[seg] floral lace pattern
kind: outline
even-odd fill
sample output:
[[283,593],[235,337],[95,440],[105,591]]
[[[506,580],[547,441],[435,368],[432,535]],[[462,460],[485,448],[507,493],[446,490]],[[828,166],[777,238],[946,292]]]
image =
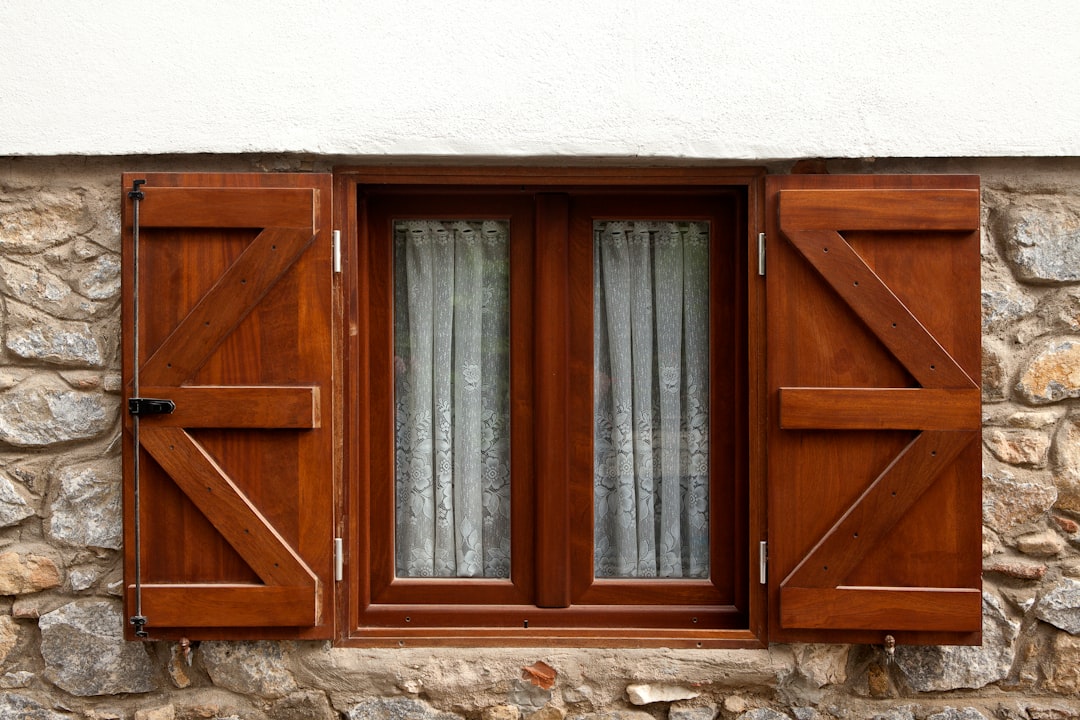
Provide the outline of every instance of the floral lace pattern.
[[594,225],[594,467],[595,574],[599,577],[707,577],[709,572],[708,461],[709,417],[709,223],[679,222],[598,221]]
[[396,570],[402,576],[509,577],[510,517],[508,226],[506,222],[408,220],[394,223],[394,283]]

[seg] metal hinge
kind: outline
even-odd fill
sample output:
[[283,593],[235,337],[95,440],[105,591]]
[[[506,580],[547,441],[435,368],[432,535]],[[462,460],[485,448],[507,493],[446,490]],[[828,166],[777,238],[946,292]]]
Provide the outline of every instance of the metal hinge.
[[343,570],[344,566],[343,549],[343,542],[341,538],[334,538],[334,567],[335,581],[339,582],[343,580]]
[[766,235],[763,231],[758,234],[758,272],[759,276],[764,276],[766,273]]
[[332,235],[332,253],[333,257],[332,261],[333,267],[333,271],[336,275],[341,272],[341,253],[340,230],[333,230]]
[[766,584],[767,580],[768,552],[767,541],[759,541],[759,580],[760,584]]

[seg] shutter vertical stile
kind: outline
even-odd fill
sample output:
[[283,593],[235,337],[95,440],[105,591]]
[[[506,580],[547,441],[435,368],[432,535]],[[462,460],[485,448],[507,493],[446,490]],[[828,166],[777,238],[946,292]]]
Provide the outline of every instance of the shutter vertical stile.
[[979,643],[981,623],[981,517],[979,256],[979,179],[965,176],[817,176],[768,177],[767,368],[769,402],[770,640],[882,643],[889,633],[902,643]]
[[[133,416],[124,414],[125,599],[130,616],[136,607],[137,583],[149,638],[327,638],[332,636],[334,453],[332,403],[334,309],[330,251],[331,178],[327,175],[275,174],[126,174],[123,179],[125,190],[136,179],[145,179],[139,217],[139,268],[133,265],[132,201],[125,196],[123,231],[123,369],[126,392],[130,397],[134,372],[134,280],[138,272],[139,396],[173,400],[175,412],[139,416],[139,448],[134,447]],[[140,538],[134,538],[134,454],[139,451]],[[141,547],[138,583],[134,552]]]

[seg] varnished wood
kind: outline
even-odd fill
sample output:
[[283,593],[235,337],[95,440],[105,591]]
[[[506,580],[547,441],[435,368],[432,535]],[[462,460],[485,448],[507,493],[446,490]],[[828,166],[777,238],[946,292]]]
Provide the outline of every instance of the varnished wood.
[[141,430],[142,444],[204,514],[267,584],[286,586],[314,586],[317,577],[207,452],[181,428],[147,426]]
[[142,378],[145,382],[162,385],[183,383],[192,377],[215,348],[229,335],[313,241],[312,229],[269,228],[259,234],[169,336],[161,343],[142,369]]
[[945,632],[978,632],[981,627],[982,594],[978,588],[911,588],[841,587],[833,589],[785,587],[780,592],[780,614],[782,626],[789,628],[862,630],[879,631],[879,636],[896,631]]
[[978,643],[980,621],[979,393],[974,379],[979,371],[979,211],[977,178],[963,177],[873,176],[803,176],[767,179],[768,291],[769,508],[770,639],[787,642],[880,642],[887,631],[904,643]]
[[[782,220],[781,228],[785,236],[831,286],[834,290],[923,387],[934,388],[978,388],[976,384],[839,233],[834,230],[809,229],[791,224],[785,227]],[[860,194],[848,192],[845,196],[852,200],[860,199],[860,207],[870,204]]]
[[231,189],[226,192],[219,188],[191,187],[160,187],[147,194],[140,208],[140,225],[145,227],[263,228],[268,227],[312,229],[318,225],[319,190],[303,188],[287,188]]
[[[362,622],[369,605],[383,603],[439,602],[451,604],[469,602],[509,603],[531,601],[534,595],[533,506],[516,498],[529,499],[532,495],[533,458],[532,453],[532,328],[532,238],[535,231],[531,202],[515,193],[488,193],[466,196],[428,193],[413,195],[374,190],[363,197],[363,215],[358,218],[359,245],[356,251],[367,271],[357,277],[358,289],[369,300],[360,312],[368,335],[358,339],[365,346],[359,358],[367,368],[367,376],[358,380],[355,402],[364,409],[368,454],[362,474],[369,482],[357,490],[366,494],[366,524],[358,528],[349,545],[366,558],[367,572],[358,581],[360,593],[351,622]],[[393,309],[394,305],[392,223],[396,218],[500,218],[510,222],[511,399],[510,403],[511,461],[511,576],[510,581],[462,578],[400,578],[396,577],[395,538],[394,391],[395,383]]]
[[[591,317],[591,244],[584,259],[565,255],[565,239],[550,231],[567,222],[559,218],[560,194],[573,201],[579,189],[596,197],[622,197],[623,208],[643,213],[644,187],[654,194],[653,207],[677,206],[689,187],[708,187],[698,194],[731,198],[731,216],[724,215],[717,257],[732,260],[730,273],[712,277],[734,303],[747,292],[745,282],[732,274],[745,272],[749,243],[760,227],[744,218],[762,213],[751,185],[759,189],[762,173],[757,170],[700,168],[632,169],[518,168],[385,168],[341,169],[337,184],[349,197],[337,199],[345,217],[338,225],[356,228],[345,243],[347,251],[358,241],[355,255],[345,261],[357,268],[350,332],[359,346],[349,368],[352,407],[361,407],[345,450],[359,461],[346,491],[358,498],[345,509],[367,508],[349,520],[347,575],[357,590],[341,593],[351,603],[341,642],[348,645],[451,644],[586,645],[624,643],[689,647],[760,647],[747,626],[763,627],[764,586],[746,587],[750,564],[747,517],[730,524],[735,543],[718,557],[721,581],[740,605],[726,605],[712,581],[599,581],[589,605],[537,608],[547,585],[553,605],[564,605],[566,566],[584,559],[592,584],[591,413],[592,333],[581,343],[571,333],[568,351],[560,347],[566,328],[557,322],[562,315]],[[392,381],[391,286],[389,282],[388,219],[404,217],[488,217],[482,197],[515,196],[538,210],[536,248],[523,258],[512,249],[512,334],[525,327],[529,342],[512,338],[512,445],[514,514],[512,580],[397,578],[393,574],[392,431]],[[534,533],[526,522],[540,515],[528,501],[559,485],[559,467],[564,453],[586,468],[565,505],[569,520],[540,521]],[[727,419],[713,429],[718,462],[731,462],[731,472],[717,466],[716,475],[748,476],[745,439],[729,438]],[[715,319],[725,330],[714,337],[713,354],[749,352],[732,321],[745,323],[745,307],[731,306]],[[735,422],[745,422],[749,393],[717,394],[718,407]],[[585,403],[586,415],[545,416],[540,404],[558,402],[560,385],[570,404]],[[751,494],[746,488],[731,496],[714,493],[714,509],[744,514]],[[534,262],[569,268],[570,283],[533,267]],[[531,572],[536,556],[536,591],[516,577],[522,566]],[[513,588],[530,589],[523,605],[505,602]],[[542,613],[547,630],[514,626]],[[753,211],[738,210],[740,193],[754,198]],[[682,598],[697,604],[684,613],[669,604]],[[571,536],[569,561],[559,543],[560,532]],[[713,371],[746,373],[745,358],[740,371],[720,362]],[[537,495],[519,484],[535,477]],[[748,596],[759,610],[755,618],[746,605]],[[491,633],[483,628],[493,623],[504,628]],[[725,457],[728,444],[735,448],[735,458]],[[536,310],[526,308],[529,298],[536,298]],[[759,513],[755,532],[760,533],[763,516]],[[549,510],[560,504],[555,492]],[[523,545],[531,554],[519,559]],[[535,452],[526,442],[536,437]]]
[[942,471],[951,464],[966,446],[976,440],[977,433],[969,431],[948,432],[927,430],[920,433],[869,486],[781,584],[783,586],[814,588],[839,586],[864,559],[867,551],[885,539],[894,527],[934,482]]
[[536,292],[535,348],[534,425],[536,436],[535,474],[538,488],[535,501],[537,538],[535,559],[536,603],[539,607],[562,608],[571,604],[570,567],[571,540],[569,480],[571,446],[569,429],[570,347],[568,328],[569,312],[569,200],[566,194],[546,193],[536,197],[536,241],[535,262]]
[[144,386],[140,389],[143,397],[171,399],[177,406],[172,414],[150,415],[142,419],[146,426],[174,426],[190,428],[259,428],[304,429],[319,428],[321,424],[320,387],[260,386]]
[[[197,616],[201,627],[261,627],[317,625],[320,619],[317,604],[318,594],[305,587],[276,587],[217,584],[195,584],[173,585],[147,584],[142,587],[144,613],[158,625],[182,627]],[[134,586],[128,586],[129,594],[134,592]]]
[[[144,179],[140,247],[142,395],[175,399],[179,404],[175,414],[142,418],[142,580],[153,596],[143,604],[151,637],[226,638],[327,638],[333,633],[332,550],[335,449],[331,394],[334,373],[331,337],[333,319],[329,238],[330,178],[324,174],[127,174],[123,179],[123,373],[129,392],[132,375],[132,205],[125,195],[133,179]],[[130,586],[134,581],[131,416],[124,415],[125,576]],[[158,373],[146,361],[163,347],[181,362]],[[148,211],[156,197],[173,209]],[[229,285],[237,280],[248,280],[237,293]],[[273,256],[287,249],[292,255],[283,262]],[[218,617],[209,618],[208,607],[219,607]],[[125,595],[131,615],[134,592]],[[273,229],[273,222],[295,227]]]
[[897,429],[954,430],[959,429],[978,430],[981,426],[979,390],[960,390],[861,388],[791,388],[781,387],[779,391],[780,428],[788,430],[811,429],[850,430]]
[[925,230],[974,231],[980,226],[978,189],[866,189],[780,190],[780,225],[783,230],[811,231],[816,230],[877,230],[882,231]]

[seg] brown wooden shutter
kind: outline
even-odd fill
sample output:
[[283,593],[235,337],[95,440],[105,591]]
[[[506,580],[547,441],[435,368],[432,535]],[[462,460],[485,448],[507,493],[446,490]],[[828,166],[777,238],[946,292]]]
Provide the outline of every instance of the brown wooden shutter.
[[816,176],[769,177],[767,183],[767,331],[770,635],[772,641],[882,642],[889,633],[899,642],[978,643],[981,629],[981,577],[980,414],[979,187],[977,177],[867,176]]
[[[269,174],[126,174],[124,182],[123,261],[123,361],[126,396],[132,392],[135,272],[139,287],[140,397],[174,400],[175,413],[140,416],[141,573],[142,607],[150,637],[330,637],[332,632],[333,510],[334,449],[332,427],[333,317],[330,222],[331,180],[329,175]],[[135,613],[135,556],[132,416],[124,414],[125,580],[128,616]],[[133,264],[132,201],[126,194],[135,178],[146,178],[140,209],[139,268]]]

